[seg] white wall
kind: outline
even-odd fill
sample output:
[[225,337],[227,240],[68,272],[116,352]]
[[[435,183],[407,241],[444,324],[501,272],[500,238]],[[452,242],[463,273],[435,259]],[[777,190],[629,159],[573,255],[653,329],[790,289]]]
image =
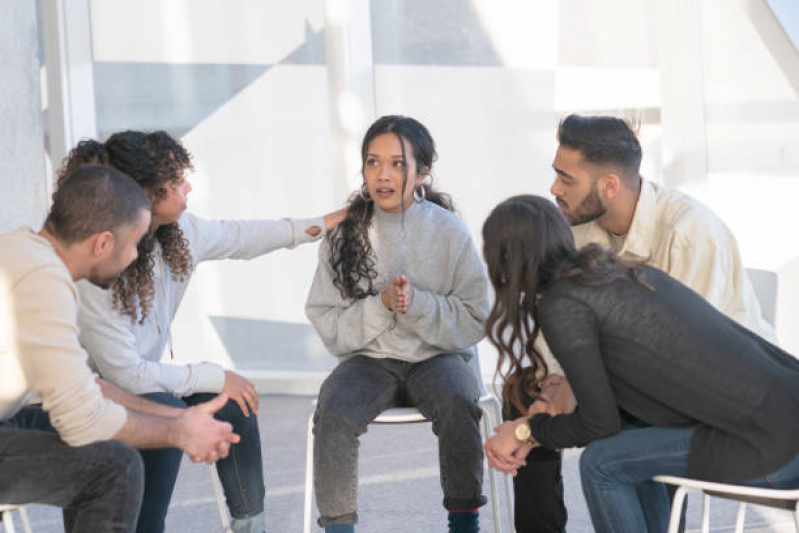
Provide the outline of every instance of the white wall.
[[47,199],[42,122],[42,106],[39,75],[39,47],[37,29],[36,4],[27,0],[7,0],[2,5],[3,14],[0,18],[0,64],[2,68],[0,79],[0,232],[24,225],[39,229],[46,213]]
[[[433,172],[441,189],[450,192],[479,245],[480,226],[491,207],[509,195],[525,192],[548,195],[558,119],[569,112],[606,112],[638,117],[642,122],[643,174],[650,179],[676,184],[708,203],[737,234],[746,265],[776,269],[780,275],[779,335],[787,349],[799,354],[799,333],[789,326],[799,315],[799,264],[799,241],[791,238],[792,212],[799,186],[799,101],[797,97],[799,62],[763,0],[701,0],[667,4],[673,19],[664,15],[662,0],[519,0],[429,1],[409,0],[403,3],[371,2],[376,114],[399,113],[415,116],[428,125],[438,144],[440,159]],[[336,208],[329,133],[326,67],[318,49],[324,16],[322,0],[251,3],[216,0],[159,2],[148,0],[131,7],[118,2],[91,2],[95,63],[179,65],[184,64],[265,65],[263,74],[227,99],[182,136],[197,165],[189,207],[200,215],[233,218],[311,216]],[[180,359],[227,359],[225,348],[208,321],[209,314],[304,324],[303,304],[317,260],[315,244],[246,263],[225,262],[201,266],[180,313],[174,335]],[[698,122],[691,109],[702,112],[690,146],[679,144],[683,129]],[[703,150],[700,158],[675,166],[693,147]],[[663,78],[676,72],[696,72],[687,79]],[[202,79],[185,81],[192,92],[203,86]],[[685,101],[678,95],[681,85],[689,87]]]

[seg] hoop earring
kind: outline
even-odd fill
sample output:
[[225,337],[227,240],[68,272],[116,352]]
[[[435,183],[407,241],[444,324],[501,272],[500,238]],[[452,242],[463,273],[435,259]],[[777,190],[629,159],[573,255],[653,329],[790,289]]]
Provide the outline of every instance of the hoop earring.
[[361,198],[362,199],[366,202],[368,203],[368,202],[372,201],[372,199],[365,182],[364,182],[359,190],[359,194]]
[[420,185],[415,188],[413,193],[415,202],[421,204],[426,200],[426,190],[423,185]]

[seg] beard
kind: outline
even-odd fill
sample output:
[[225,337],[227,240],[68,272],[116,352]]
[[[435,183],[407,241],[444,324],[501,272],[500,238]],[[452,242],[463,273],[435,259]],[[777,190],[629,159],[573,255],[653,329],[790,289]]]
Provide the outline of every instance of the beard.
[[573,212],[566,214],[566,217],[572,226],[575,226],[591,222],[604,215],[608,211],[598,193],[597,184],[595,180],[588,194],[578,206],[574,208]]
[[89,282],[98,287],[104,290],[110,289],[111,287],[118,278],[119,274],[113,276],[100,278],[96,277],[91,277],[87,278]]

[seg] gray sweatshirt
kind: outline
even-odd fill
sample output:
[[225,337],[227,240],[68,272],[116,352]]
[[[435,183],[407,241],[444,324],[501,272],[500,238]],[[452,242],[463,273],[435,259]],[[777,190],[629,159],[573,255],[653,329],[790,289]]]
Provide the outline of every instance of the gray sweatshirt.
[[403,215],[384,212],[376,206],[370,232],[377,274],[374,286],[381,293],[396,276],[405,274],[414,289],[412,304],[406,313],[392,313],[383,304],[379,294],[358,300],[345,300],[333,283],[333,272],[329,259],[329,242],[326,238],[319,247],[319,262],[306,305],[306,314],[330,352],[340,358],[360,354],[378,358],[392,358],[417,363],[443,353],[471,354],[473,346],[484,336],[483,324],[489,312],[487,281],[483,265],[466,225],[451,212],[426,201],[420,204],[414,203]]

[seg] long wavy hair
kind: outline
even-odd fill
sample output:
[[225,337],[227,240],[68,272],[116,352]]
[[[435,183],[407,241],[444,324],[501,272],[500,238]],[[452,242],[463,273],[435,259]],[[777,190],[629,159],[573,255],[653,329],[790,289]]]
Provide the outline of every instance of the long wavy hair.
[[[328,237],[330,247],[329,262],[334,271],[333,282],[343,299],[356,300],[379,294],[373,283],[377,276],[374,254],[369,236],[374,210],[374,202],[359,190],[351,195],[348,201],[349,210],[346,218]],[[400,142],[404,173],[402,187],[404,192],[408,177],[407,156],[403,139],[411,146],[417,170],[423,167],[431,169],[437,157],[434,140],[425,126],[413,118],[396,115],[389,115],[380,118],[370,126],[364,137],[361,150],[362,160],[362,172],[365,165],[370,144],[377,136],[388,133],[395,134]],[[432,176],[428,183],[421,184],[426,200],[434,203],[450,211],[455,211],[450,195],[432,189]]]
[[507,405],[512,405],[522,413],[527,411],[522,397],[535,398],[540,391],[540,383],[550,370],[535,344],[540,328],[538,318],[538,297],[557,281],[569,279],[581,285],[598,287],[607,285],[617,279],[629,277],[651,289],[644,279],[642,263],[624,260],[593,243],[576,251],[569,223],[552,202],[544,198],[530,195],[521,195],[507,199],[493,209],[483,226],[483,254],[488,267],[488,275],[495,292],[495,300],[485,326],[488,339],[499,352],[497,372],[503,379],[503,397]]
[[[81,140],[63,161],[57,172],[57,187],[76,168],[89,162],[113,167],[133,178],[146,192],[154,207],[167,196],[168,188],[179,182],[185,170],[193,168],[190,154],[181,143],[162,131],[148,133],[137,131],[123,131],[113,135],[103,143],[89,139]],[[153,252],[156,242],[160,243],[164,261],[177,280],[185,281],[194,266],[188,243],[177,223],[161,226],[143,238],[138,247],[139,256],[122,274],[113,285],[113,306],[135,321],[143,323],[151,310],[154,294],[154,280],[153,275],[154,261]]]

